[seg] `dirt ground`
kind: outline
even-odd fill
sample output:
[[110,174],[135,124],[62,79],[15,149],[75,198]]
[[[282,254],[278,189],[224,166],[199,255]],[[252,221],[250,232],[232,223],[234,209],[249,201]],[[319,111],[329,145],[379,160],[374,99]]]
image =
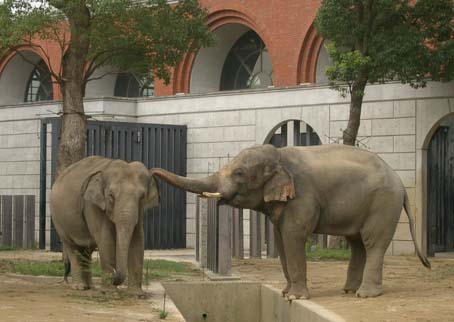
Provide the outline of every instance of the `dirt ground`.
[[[416,257],[386,257],[384,272],[384,294],[378,298],[364,299],[357,298],[352,294],[343,294],[342,288],[345,281],[348,261],[320,262],[308,262],[308,284],[311,295],[311,300],[337,313],[349,322],[357,321],[372,322],[444,321],[454,321],[454,259],[431,259],[433,269],[429,270],[422,266]],[[272,285],[281,288],[286,284],[278,260],[272,259],[264,260],[247,260],[235,261],[234,270],[242,277]]]
[[[122,292],[103,292],[98,286],[95,290],[83,291],[72,290],[61,278],[24,276],[5,273],[0,261],[0,321],[11,322],[103,322],[154,322],[161,321],[160,316],[164,303],[164,290],[159,282],[152,282],[146,290],[150,298],[144,299],[129,296]],[[60,260],[62,254],[38,251],[6,251],[0,253],[0,259],[13,260],[17,259],[40,260]],[[175,322],[186,322],[183,318],[170,299],[166,297],[166,305],[165,310],[169,313],[164,321]],[[169,255],[165,254],[159,257],[171,260],[176,259]],[[95,288],[99,284],[95,278]],[[185,255],[182,260],[186,260]]]
[[[311,300],[333,310],[347,321],[381,322],[426,321],[454,321],[454,259],[431,259],[433,270],[426,270],[415,257],[387,257],[385,261],[384,280],[384,295],[373,299],[360,299],[351,294],[345,295],[341,290],[346,276],[347,262],[342,261],[320,262],[308,262],[308,276]],[[104,322],[110,321],[139,322],[148,322],[161,321],[159,315],[163,307],[164,291],[159,283],[152,283],[148,291],[152,294],[149,299],[139,299],[114,295],[105,295],[99,289],[92,291],[74,291],[61,282],[61,278],[37,277],[26,277],[3,273],[0,266],[0,321],[61,322],[91,321]],[[240,275],[242,280],[258,281],[278,287],[283,287],[284,279],[278,259],[263,259],[261,260],[235,260],[233,269],[235,273]],[[11,259],[22,258],[40,260],[59,259],[61,255],[43,252],[0,252],[0,259]],[[172,302],[167,298],[166,309],[169,313],[165,321],[176,322],[184,321]],[[191,250],[177,256],[171,252],[157,257],[175,260],[191,260]],[[190,278],[196,279],[201,277],[194,276]]]

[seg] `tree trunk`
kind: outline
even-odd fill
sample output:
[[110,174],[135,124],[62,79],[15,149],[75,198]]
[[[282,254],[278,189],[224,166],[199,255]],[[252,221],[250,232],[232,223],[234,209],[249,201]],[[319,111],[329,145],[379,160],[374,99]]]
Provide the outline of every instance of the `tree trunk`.
[[62,84],[61,84],[63,100],[62,123],[60,137],[60,143],[58,152],[57,175],[65,168],[73,163],[82,159],[85,155],[86,131],[86,118],[84,111],[83,99],[85,90],[85,66],[90,44],[89,36],[90,34],[90,14],[83,0],[75,2],[67,1],[64,10],[67,17],[70,31],[70,40],[69,45],[62,59]]
[[360,124],[361,111],[364,94],[367,81],[367,76],[360,76],[358,80],[353,83],[351,94],[350,111],[348,124],[347,128],[343,132],[343,144],[348,145],[354,146],[356,142],[357,137]]

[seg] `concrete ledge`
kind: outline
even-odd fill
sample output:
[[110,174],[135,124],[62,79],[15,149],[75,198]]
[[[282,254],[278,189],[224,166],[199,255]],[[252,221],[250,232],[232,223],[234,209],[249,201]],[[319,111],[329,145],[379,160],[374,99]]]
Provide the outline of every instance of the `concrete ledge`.
[[198,322],[202,321],[217,322],[346,322],[343,318],[321,306],[308,300],[300,300],[289,302],[282,297],[281,291],[269,286],[251,282],[235,282],[173,282],[163,283],[164,288],[187,322]]

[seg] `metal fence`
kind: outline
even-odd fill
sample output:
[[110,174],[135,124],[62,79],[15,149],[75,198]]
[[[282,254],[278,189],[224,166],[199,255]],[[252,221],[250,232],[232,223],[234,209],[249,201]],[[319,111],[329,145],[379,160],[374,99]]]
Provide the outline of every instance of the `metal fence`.
[[[87,126],[86,156],[97,155],[115,159],[122,159],[126,161],[142,161],[148,168],[160,167],[180,175],[186,176],[186,152],[187,130],[186,126],[118,122],[88,121]],[[182,248],[186,247],[186,193],[164,182],[160,182],[160,205],[146,212],[144,218],[145,249],[163,249]],[[60,118],[44,119],[41,126],[40,211],[40,248],[45,248],[45,231],[50,228],[46,226],[46,201],[47,149],[47,138],[48,126],[51,125],[51,182],[55,180],[60,129]],[[61,250],[61,244],[52,224],[51,231],[51,250]]]
[[34,248],[35,221],[35,195],[2,195],[0,198],[0,245],[5,247],[26,248]]

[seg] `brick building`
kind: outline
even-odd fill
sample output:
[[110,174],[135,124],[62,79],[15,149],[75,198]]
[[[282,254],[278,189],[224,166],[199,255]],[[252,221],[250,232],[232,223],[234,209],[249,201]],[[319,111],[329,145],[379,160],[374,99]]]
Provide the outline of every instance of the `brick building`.
[[[87,113],[97,119],[121,122],[187,125],[187,175],[198,176],[216,170],[245,147],[270,141],[274,134],[283,134],[282,125],[288,132],[287,144],[295,144],[296,137],[308,137],[309,132],[317,134],[317,140],[324,144],[338,142],[348,121],[348,100],[326,86],[325,67],[330,63],[322,39],[317,35],[313,22],[320,0],[261,1],[257,0],[200,0],[201,4],[209,9],[209,26],[219,40],[214,47],[202,49],[196,54],[186,56],[174,71],[171,83],[167,87],[158,79],[151,85],[130,74],[113,74],[88,84],[85,103]],[[454,197],[454,186],[448,181],[452,177],[454,141],[453,115],[454,111],[454,84],[429,83],[427,88],[416,90],[397,83],[381,85],[369,85],[366,90],[359,140],[362,147],[377,153],[397,171],[406,186],[416,218],[417,239],[425,252],[454,251],[454,222],[451,203],[445,201]],[[58,86],[52,83],[49,75],[45,75],[16,55],[11,55],[0,61],[0,195],[34,195],[37,205],[39,200],[40,144],[41,120],[59,111],[61,95]],[[414,251],[406,218],[402,216],[388,254],[406,254]],[[194,211],[195,207],[194,195],[188,193],[186,203],[186,245],[193,248],[195,229]],[[28,58],[44,64],[59,64],[61,56],[55,46],[49,63],[37,52],[30,48],[23,48],[23,52]],[[38,207],[36,207],[36,227],[38,227]]]

